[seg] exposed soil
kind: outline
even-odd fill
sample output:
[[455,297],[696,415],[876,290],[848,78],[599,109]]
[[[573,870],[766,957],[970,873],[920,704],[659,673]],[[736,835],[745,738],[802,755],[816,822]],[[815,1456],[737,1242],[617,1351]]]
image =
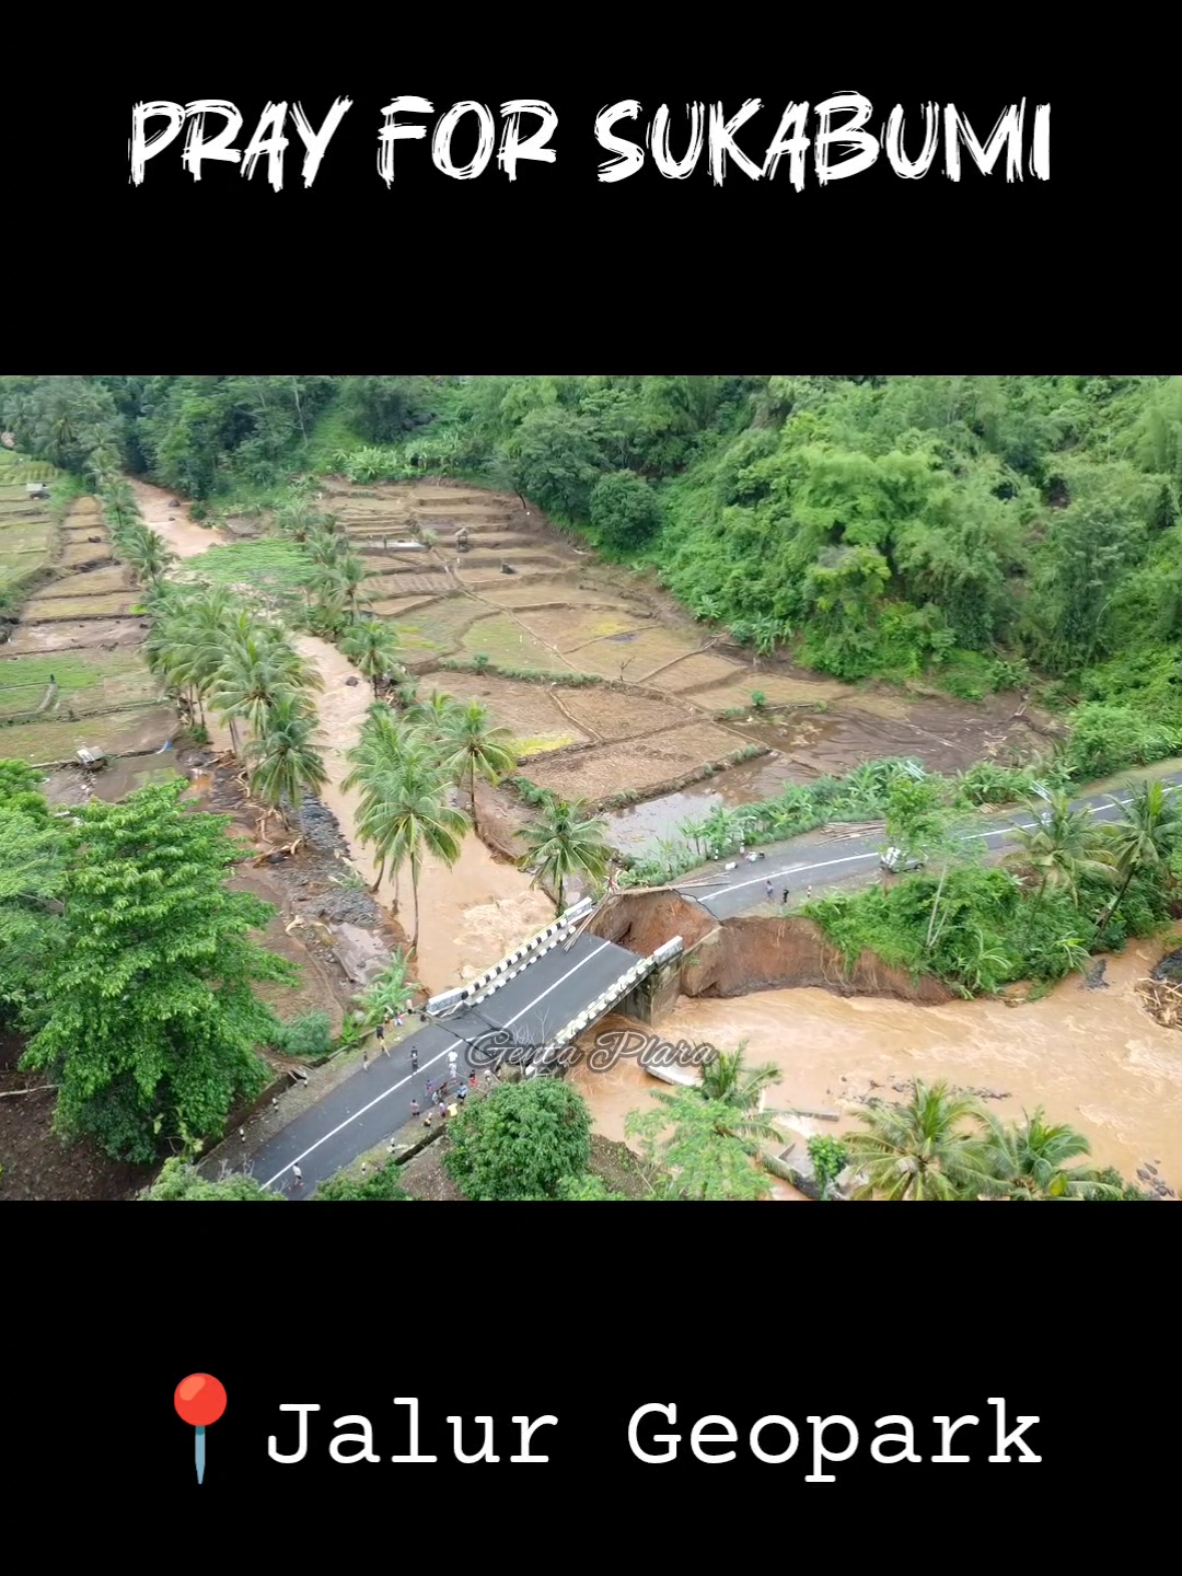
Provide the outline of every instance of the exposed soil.
[[4,655],[91,648],[110,649],[114,647],[137,646],[142,642],[147,626],[146,621],[138,617],[68,621],[45,624],[22,623],[16,627],[4,648]]
[[680,973],[680,992],[687,997],[734,997],[765,989],[819,987],[844,995],[880,997],[935,1004],[954,1000],[953,993],[928,975],[913,981],[906,972],[889,967],[868,951],[847,971],[841,955],[812,921],[802,917],[734,917],[718,921],[702,905],[669,889],[650,893],[622,893],[606,902],[590,923],[588,931],[644,956],[678,935],[686,946]]
[[[29,1201],[122,1200],[131,1198],[153,1178],[155,1168],[132,1167],[108,1160],[89,1140],[67,1146],[51,1131],[56,1094],[44,1086],[44,1075],[15,1071],[26,1042],[17,1037],[0,1035],[0,1194],[0,1201],[19,1200]],[[26,1094],[16,1092],[27,1089],[40,1091]]]
[[532,763],[528,774],[533,782],[568,799],[580,797],[595,801],[623,791],[640,792],[655,785],[665,784],[711,761],[719,761],[743,746],[741,740],[725,729],[702,722],[641,738],[619,741],[588,751],[551,761]]

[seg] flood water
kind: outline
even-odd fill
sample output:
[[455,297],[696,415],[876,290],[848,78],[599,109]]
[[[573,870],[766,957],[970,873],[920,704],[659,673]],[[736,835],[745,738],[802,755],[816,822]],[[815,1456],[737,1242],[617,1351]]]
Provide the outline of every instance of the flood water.
[[[1161,945],[1140,944],[1107,962],[1108,990],[1087,991],[1071,978],[1041,1001],[1013,1007],[994,999],[929,1007],[878,999],[846,999],[815,989],[768,991],[730,1000],[680,998],[674,1010],[653,1029],[664,1038],[731,1049],[744,1039],[753,1062],[775,1061],[785,1077],[769,1094],[768,1106],[837,1110],[855,1096],[873,1091],[885,1099],[906,1098],[889,1087],[916,1077],[1002,1094],[1008,1098],[983,1102],[1006,1120],[1043,1105],[1048,1122],[1073,1125],[1089,1138],[1095,1164],[1114,1167],[1132,1182],[1148,1163],[1177,1191],[1182,1191],[1182,1032],[1161,1028],[1141,1007],[1134,987],[1161,958]],[[631,1061],[601,1075],[580,1066],[572,1075],[591,1108],[597,1132],[621,1140],[628,1111],[650,1106],[648,1091],[659,1086]],[[853,1113],[841,1111],[841,1121],[799,1124],[817,1132],[840,1132],[859,1126]]]
[[788,783],[802,783],[816,779],[782,756],[761,758],[728,769],[683,790],[605,814],[609,840],[623,853],[634,856],[657,854],[662,840],[680,845],[687,841],[678,829],[687,819],[702,820],[718,807],[732,809],[777,796]]
[[[477,975],[553,919],[555,910],[545,894],[529,888],[529,878],[513,866],[497,861],[481,840],[470,835],[463,840],[460,860],[450,870],[433,860],[425,860],[419,882],[418,978],[434,994]],[[372,687],[334,646],[318,638],[303,636],[296,640],[297,649],[317,666],[326,683],[320,706],[321,750],[331,780],[319,796],[339,822],[353,861],[370,886],[378,869],[372,854],[357,843],[353,830],[361,799],[357,789],[345,794],[341,786],[351,769],[345,753],[356,743],[373,697]],[[409,938],[413,931],[414,911],[408,867],[397,884],[398,918]],[[395,881],[387,874],[376,896],[389,905],[395,899]]]

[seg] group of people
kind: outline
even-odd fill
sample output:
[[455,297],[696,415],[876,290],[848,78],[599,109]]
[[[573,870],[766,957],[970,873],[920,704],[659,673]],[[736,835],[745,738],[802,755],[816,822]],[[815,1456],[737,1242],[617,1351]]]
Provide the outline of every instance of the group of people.
[[[433,1079],[427,1079],[425,1088],[430,1103],[424,1111],[417,1098],[411,1098],[410,1107],[412,1117],[419,1119],[425,1128],[433,1128],[433,1112],[444,1122],[455,1115],[470,1093],[479,1087],[478,1075],[473,1069],[466,1081],[459,1072],[457,1051],[448,1051],[448,1073],[437,1086]],[[386,1041],[386,1027],[392,1020],[399,1029],[406,1021],[406,1012],[388,1010],[384,1021],[376,1025],[375,1036],[381,1053],[389,1058],[390,1051]],[[297,1189],[302,1188],[302,1172],[298,1164],[292,1164],[292,1186]],[[411,1073],[417,1073],[419,1068],[419,1052],[413,1044],[410,1048]],[[491,1087],[497,1077],[490,1066],[485,1071],[486,1086]],[[369,1062],[369,1049],[367,1044],[362,1050],[362,1068],[367,1071]],[[425,1024],[427,1015],[420,1010],[420,1018]]]

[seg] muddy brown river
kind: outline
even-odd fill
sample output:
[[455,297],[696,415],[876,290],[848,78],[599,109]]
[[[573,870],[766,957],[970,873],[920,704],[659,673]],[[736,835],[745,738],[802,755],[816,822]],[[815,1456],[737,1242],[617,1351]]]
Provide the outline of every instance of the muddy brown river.
[[[1084,991],[1074,977],[1041,1001],[1014,1007],[991,999],[932,1008],[878,999],[844,999],[816,989],[770,990],[731,1000],[682,999],[655,1030],[664,1038],[731,1049],[744,1038],[754,1062],[775,1061],[785,1078],[769,1095],[769,1105],[833,1110],[872,1089],[887,1099],[902,1098],[888,1087],[915,1077],[1004,1093],[1008,1098],[984,1102],[1006,1119],[1043,1104],[1049,1120],[1074,1125],[1089,1138],[1096,1164],[1114,1166],[1131,1181],[1148,1162],[1176,1190],[1182,1189],[1182,1032],[1162,1028],[1142,1010],[1134,986],[1161,957],[1162,946],[1142,943],[1107,962],[1108,990]],[[578,1067],[572,1077],[592,1108],[597,1131],[620,1140],[628,1111],[649,1106],[648,1090],[662,1087],[631,1062],[602,1075]],[[853,1114],[843,1113],[840,1123],[799,1123],[812,1132],[840,1132],[858,1126]]]

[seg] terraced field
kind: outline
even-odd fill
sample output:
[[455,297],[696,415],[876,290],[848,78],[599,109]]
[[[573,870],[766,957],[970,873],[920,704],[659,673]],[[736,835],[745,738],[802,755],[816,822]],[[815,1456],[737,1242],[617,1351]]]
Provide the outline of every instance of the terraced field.
[[[424,657],[489,658],[486,672],[420,671],[420,686],[483,701],[497,724],[509,728],[529,778],[560,793],[597,799],[625,791],[653,798],[653,826],[667,836],[685,813],[683,801],[697,794],[736,803],[883,755],[912,755],[945,769],[989,755],[999,759],[1028,755],[1040,742],[1005,696],[985,708],[943,699],[855,689],[776,661],[753,664],[725,646],[725,637],[694,624],[638,578],[599,565],[516,497],[443,482],[360,487],[328,481],[322,501],[339,519],[372,573],[366,587],[374,613],[391,621],[403,637],[407,658],[422,669]],[[771,748],[771,757],[711,775],[708,785],[664,796],[661,785],[703,772],[707,765],[751,743]],[[586,686],[512,680],[497,669],[539,674],[582,674],[605,682]],[[757,690],[771,707],[793,708],[767,715],[751,706]],[[425,541],[428,550],[398,550],[398,542]],[[467,552],[455,542],[460,528],[468,533]],[[661,815],[662,798],[668,797],[672,820]],[[593,746],[555,755],[579,743]]]
[[[158,749],[176,731],[177,713],[160,699],[159,687],[138,652],[147,623],[131,613],[138,596],[125,569],[114,561],[98,504],[92,499],[74,499],[59,526],[54,520],[53,483],[63,481],[49,467],[0,450],[0,596],[9,587],[8,623],[0,623],[0,755],[42,765],[72,761],[80,747],[101,750],[113,758]],[[44,481],[51,495],[48,503],[28,500],[26,482]],[[14,563],[20,574],[15,581],[10,572]]]
[[52,477],[52,467],[26,460],[4,448],[0,453],[0,604],[17,596],[52,563],[55,531],[49,502],[30,498],[27,488],[28,483],[47,483]]

